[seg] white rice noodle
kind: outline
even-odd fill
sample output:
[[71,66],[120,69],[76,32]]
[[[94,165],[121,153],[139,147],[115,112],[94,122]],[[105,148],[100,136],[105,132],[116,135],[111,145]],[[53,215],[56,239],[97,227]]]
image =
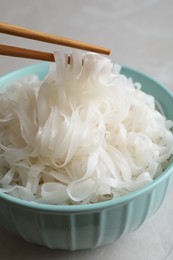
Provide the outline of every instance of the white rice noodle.
[[60,53],[55,53],[56,64],[51,64],[48,75],[41,81],[36,75],[30,75],[8,87],[0,96],[0,190],[13,196],[26,200],[52,204],[75,204],[94,203],[115,198],[133,191],[152,181],[164,170],[173,151],[173,136],[170,130],[173,125],[172,121],[168,120],[156,110],[154,98],[142,91],[139,83],[135,83],[130,79],[121,74],[119,65],[113,65],[109,59],[97,54],[89,53],[82,54],[76,51],[70,54],[71,65],[67,65],[67,56]]

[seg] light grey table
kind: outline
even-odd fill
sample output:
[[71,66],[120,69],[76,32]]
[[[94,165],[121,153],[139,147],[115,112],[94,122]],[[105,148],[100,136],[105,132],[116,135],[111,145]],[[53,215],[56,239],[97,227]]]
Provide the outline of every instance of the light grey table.
[[[123,0],[75,0],[71,1],[65,0],[27,0],[0,0],[0,20],[6,22],[55,34],[108,47],[112,49],[111,59],[115,62],[129,66],[142,71],[153,77],[173,90],[173,0]],[[52,260],[56,259],[67,260],[79,259],[104,260],[161,260],[165,259],[169,260],[173,260],[173,205],[172,201],[173,191],[171,191],[159,211],[147,221],[137,231],[122,238],[113,244],[93,250],[88,250],[73,252],[53,250],[30,244],[1,228],[0,229],[0,259],[5,260],[13,259]],[[0,35],[0,43],[15,45],[47,51],[61,50],[65,52],[70,50],[66,48],[5,35]],[[38,62],[29,60],[5,57],[0,56],[0,76],[16,69]]]

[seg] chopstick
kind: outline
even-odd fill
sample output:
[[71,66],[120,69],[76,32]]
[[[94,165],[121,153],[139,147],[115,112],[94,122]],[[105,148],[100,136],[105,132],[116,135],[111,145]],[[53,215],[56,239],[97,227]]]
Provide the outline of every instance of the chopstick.
[[12,35],[35,40],[49,43],[56,44],[79,49],[108,55],[110,54],[110,49],[99,46],[86,43],[74,40],[67,38],[62,37],[53,35],[51,34],[41,32],[34,30],[29,29],[22,27],[17,26],[5,23],[0,22],[0,33]]
[[37,51],[28,49],[22,48],[6,45],[0,44],[0,55],[10,56],[15,57],[25,58],[39,60],[53,62],[55,61],[53,53],[45,52],[41,51]]
[[[6,45],[0,44],[0,55],[10,56],[15,57],[25,58],[39,60],[53,62],[55,62],[55,59],[53,53],[45,52],[41,51],[37,51],[23,48]],[[67,59],[67,63],[70,64],[70,56],[68,56]]]

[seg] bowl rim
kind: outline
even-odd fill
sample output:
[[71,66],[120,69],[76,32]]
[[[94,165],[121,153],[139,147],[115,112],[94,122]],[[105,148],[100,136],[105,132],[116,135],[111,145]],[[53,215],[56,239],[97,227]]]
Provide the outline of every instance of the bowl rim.
[[[64,213],[79,213],[81,214],[85,212],[97,211],[102,210],[108,208],[117,207],[121,205],[126,204],[132,200],[136,199],[141,196],[145,193],[149,193],[162,182],[168,179],[173,169],[173,160],[164,171],[155,179],[149,183],[140,188],[135,191],[129,193],[114,199],[106,201],[91,204],[69,205],[56,205],[40,203],[33,201],[29,201],[23,200],[19,198],[14,197],[1,191],[0,192],[0,199],[13,204],[17,206],[21,206],[30,209],[47,212]],[[7,74],[0,77],[0,83],[7,80],[12,77],[22,73],[26,75],[28,71],[32,71],[36,68],[43,68],[48,67],[49,62],[43,62],[34,64],[11,72]],[[144,73],[132,68],[125,65],[120,65],[122,70],[126,70],[130,72],[135,73],[151,81],[162,89],[173,99],[173,92],[161,83]],[[19,75],[18,79],[22,77]]]

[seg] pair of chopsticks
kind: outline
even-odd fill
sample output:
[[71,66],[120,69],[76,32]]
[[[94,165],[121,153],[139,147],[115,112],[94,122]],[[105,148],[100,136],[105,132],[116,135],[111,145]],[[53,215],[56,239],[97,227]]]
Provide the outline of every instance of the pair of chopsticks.
[[[75,48],[92,52],[109,55],[110,53],[110,49],[99,46],[94,45],[78,41],[73,40],[71,39],[53,35],[47,33],[43,33],[35,30],[28,29],[21,27],[13,25],[0,22],[0,33],[16,36],[30,39],[49,43],[56,44],[68,47]],[[0,44],[0,55],[10,56],[24,58],[40,60],[54,62],[54,57],[53,53],[39,51],[11,46]]]

